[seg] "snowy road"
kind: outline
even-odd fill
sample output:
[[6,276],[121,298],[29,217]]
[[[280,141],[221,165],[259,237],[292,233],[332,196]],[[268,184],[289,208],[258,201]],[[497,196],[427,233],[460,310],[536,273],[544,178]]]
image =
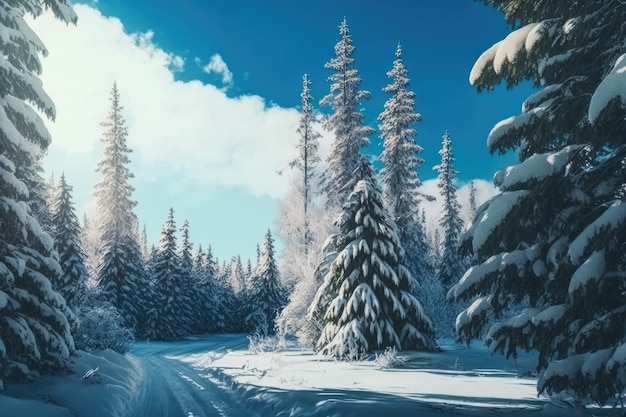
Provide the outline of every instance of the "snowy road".
[[[567,405],[552,404],[536,396],[535,380],[517,377],[507,366],[503,359],[486,354],[486,350],[451,346],[442,353],[413,353],[410,361],[396,369],[380,370],[371,362],[345,363],[321,359],[309,352],[291,348],[280,352],[249,352],[245,335],[212,335],[176,342],[138,342],[131,352],[133,360],[138,362],[143,373],[142,383],[132,413],[120,417],[378,417],[387,415],[433,417],[442,415],[466,417],[504,416],[509,417],[581,417],[588,414],[584,410],[573,409]],[[593,416],[607,416],[611,410],[595,410]]]
[[227,351],[246,348],[240,336],[232,336],[226,335],[181,342],[160,343],[137,342],[131,353],[143,364],[144,374],[144,382],[133,417],[235,417],[251,415],[233,395],[231,391],[208,373],[201,372],[179,358],[197,353],[214,354],[216,358],[224,355]]

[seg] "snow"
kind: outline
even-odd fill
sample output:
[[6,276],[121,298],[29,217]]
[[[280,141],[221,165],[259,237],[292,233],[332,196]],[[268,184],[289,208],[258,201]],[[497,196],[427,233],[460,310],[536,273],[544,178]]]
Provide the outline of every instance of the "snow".
[[[543,396],[537,397],[536,378],[518,377],[517,369],[523,372],[532,368],[536,359],[534,355],[521,353],[515,362],[500,356],[491,356],[486,347],[479,343],[461,346],[448,339],[440,340],[441,353],[403,352],[383,368],[375,359],[346,362],[330,360],[284,340],[267,350],[249,349],[246,335],[212,335],[195,337],[179,342],[138,342],[130,355],[124,356],[108,351],[84,353],[74,362],[71,375],[41,377],[37,383],[9,384],[0,396],[1,414],[13,417],[39,416],[54,417],[116,417],[175,416],[206,417],[210,416],[237,417],[252,415],[263,417],[369,417],[385,415],[433,417],[443,415],[481,417],[486,415],[495,416],[523,417],[531,414],[537,417],[584,416],[587,411],[561,407]],[[578,367],[593,370],[593,358],[583,356]],[[612,409],[593,409],[594,416],[608,416]],[[568,365],[561,367],[560,371],[575,369]],[[90,372],[93,376],[82,379]]]
[[604,274],[605,266],[605,262],[604,251],[602,250],[593,253],[573,274],[569,285],[568,292],[570,295],[574,294],[577,290],[581,289],[592,283],[591,281],[599,279]]
[[507,36],[494,55],[493,64],[493,69],[499,74],[505,62],[513,63],[518,56],[526,49],[526,42],[527,36],[531,30],[535,28],[538,25],[535,23],[531,23],[520,28],[514,31]]
[[580,264],[581,260],[588,248],[588,245],[601,233],[613,230],[626,221],[626,204],[618,200],[613,204],[601,215],[581,232],[571,243],[568,250],[567,255],[574,265]]
[[626,54],[622,54],[616,61],[613,68],[605,78],[600,83],[593,94],[590,101],[588,112],[589,121],[593,123],[610,102],[615,98],[620,98],[622,106],[626,106]]
[[[74,361],[71,367],[72,374],[64,375],[42,376],[34,383],[5,383],[5,390],[0,395],[0,408],[2,416],[21,417],[33,416],[60,417],[78,416],[83,417],[125,417],[137,405],[135,401],[143,380],[143,371],[136,360],[128,356],[122,356],[111,351],[95,351],[90,353],[82,352]],[[94,376],[83,379],[83,375],[98,368]]]
[[482,215],[479,220],[473,228],[473,233],[472,244],[474,252],[478,252],[487,241],[494,229],[500,225],[521,200],[529,194],[529,191],[523,190],[506,192],[493,198],[488,208]]
[[533,155],[518,165],[513,166],[506,169],[505,174],[499,185],[501,190],[510,190],[527,184],[532,181],[538,181],[562,171],[572,158],[576,151],[584,147],[582,144],[575,146],[568,146],[555,153],[539,154]]
[[[527,49],[526,45],[528,36],[538,23],[532,23],[518,29],[511,33],[503,40],[495,44],[482,54],[478,59],[471,70],[469,80],[473,86],[489,64],[491,64],[496,73],[500,73],[505,62],[513,63],[519,57],[521,53]],[[534,44],[531,42],[530,47]]]
[[535,315],[532,319],[532,323],[537,326],[539,326],[547,322],[552,322],[553,324],[559,321],[564,315],[568,311],[568,306],[565,304],[561,304],[559,305],[555,305],[547,308],[541,312]]

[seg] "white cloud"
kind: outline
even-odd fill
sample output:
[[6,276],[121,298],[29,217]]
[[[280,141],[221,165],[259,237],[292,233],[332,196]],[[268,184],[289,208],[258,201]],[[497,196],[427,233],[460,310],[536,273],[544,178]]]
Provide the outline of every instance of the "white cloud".
[[209,74],[214,74],[221,75],[222,79],[222,83],[226,86],[231,86],[233,82],[233,75],[232,73],[223,59],[220,54],[214,54],[210,59],[209,63],[204,67],[203,66],[203,71]]
[[[195,192],[198,187],[242,187],[254,194],[281,197],[286,190],[287,176],[277,176],[276,171],[286,164],[295,153],[296,133],[299,115],[296,110],[270,105],[260,96],[228,97],[216,86],[197,81],[185,82],[176,80],[172,72],[184,70],[184,59],[161,49],[153,43],[154,32],[126,34],[119,19],[103,17],[99,11],[87,5],[75,5],[79,19],[77,26],[68,26],[55,20],[49,13],[29,23],[51,52],[44,62],[44,71],[41,77],[45,88],[57,106],[57,123],[47,122],[53,138],[49,164],[78,167],[92,172],[101,153],[100,137],[102,132],[100,124],[106,116],[109,106],[109,93],[114,79],[118,84],[129,133],[129,145],[134,151],[132,168],[139,180],[163,183],[163,191],[179,189],[182,183]],[[222,75],[224,82],[232,82],[232,75],[219,55],[213,55],[207,68]]]

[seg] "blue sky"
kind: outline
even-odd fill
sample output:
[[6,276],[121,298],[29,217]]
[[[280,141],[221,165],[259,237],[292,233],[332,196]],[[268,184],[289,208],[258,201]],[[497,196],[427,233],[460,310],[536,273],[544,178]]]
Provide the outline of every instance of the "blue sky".
[[[150,242],[156,242],[170,206],[175,208],[178,224],[189,218],[193,242],[211,246],[222,260],[238,253],[251,258],[266,229],[274,227],[276,205],[286,190],[286,178],[275,174],[295,155],[297,111],[303,73],[310,74],[314,99],[319,100],[329,91],[324,63],[333,57],[340,21],[347,18],[356,49],[355,62],[363,80],[362,88],[371,91],[373,99],[363,104],[367,123],[375,127],[387,95],[380,90],[388,83],[386,72],[391,68],[397,43],[401,43],[422,121],[416,125],[426,164],[418,173],[423,180],[436,178],[432,166],[437,164],[442,133],[448,130],[452,138],[461,185],[473,178],[491,179],[495,171],[514,162],[514,156],[489,156],[485,143],[488,132],[500,120],[518,113],[531,88],[527,86],[508,92],[504,87],[480,95],[468,82],[469,70],[482,52],[509,32],[500,13],[470,0],[408,1],[392,0],[384,3],[352,0],[307,2],[235,0],[226,2],[143,0],[103,0],[77,5],[78,27],[66,27],[45,16],[32,24],[51,52],[44,62],[43,85],[57,105],[57,122],[48,124],[54,139],[45,165],[48,172],[64,172],[73,186],[78,212],[89,210],[93,184],[100,179],[93,169],[102,152],[99,124],[108,110],[108,94],[114,79],[118,81],[129,127],[129,146],[135,151],[131,157],[140,220],[147,225]],[[380,153],[380,140],[374,136],[368,152]]]

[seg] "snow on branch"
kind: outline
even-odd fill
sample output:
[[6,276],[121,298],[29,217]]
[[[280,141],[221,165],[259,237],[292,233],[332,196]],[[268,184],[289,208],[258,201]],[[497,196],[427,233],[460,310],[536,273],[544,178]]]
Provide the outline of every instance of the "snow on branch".
[[[537,42],[540,32],[539,30],[532,31],[539,25],[536,23],[531,23],[511,33],[503,40],[495,44],[482,54],[478,59],[471,70],[469,80],[473,86],[490,64],[496,73],[500,73],[503,67],[506,62],[511,63],[524,53],[528,52]],[[528,37],[532,32],[532,37]]]
[[600,234],[609,230],[615,230],[626,222],[626,205],[622,201],[618,201],[612,205],[601,215],[578,235],[570,245],[567,255],[574,265],[579,265],[591,242]]
[[614,67],[598,86],[592,96],[589,104],[588,117],[590,122],[595,122],[599,115],[608,105],[614,98],[620,98],[622,106],[626,106],[626,54],[622,54],[616,61]]

